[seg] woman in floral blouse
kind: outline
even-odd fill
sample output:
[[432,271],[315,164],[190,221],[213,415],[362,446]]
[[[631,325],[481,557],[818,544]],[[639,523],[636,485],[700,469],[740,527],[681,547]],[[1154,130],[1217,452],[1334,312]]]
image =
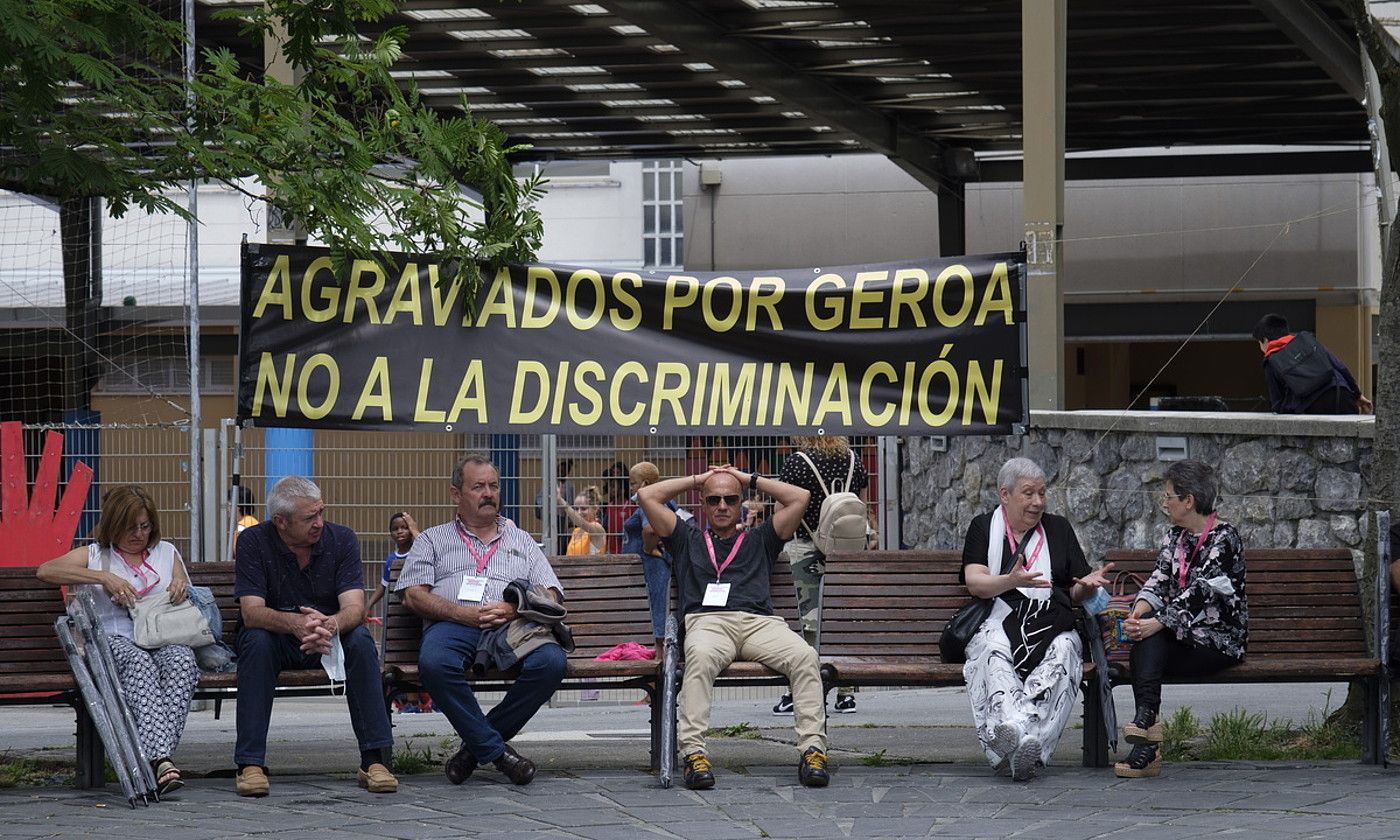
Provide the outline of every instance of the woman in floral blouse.
[[1172,523],[1157,557],[1156,568],[1139,593],[1124,628],[1132,644],[1131,663],[1136,712],[1133,722],[1124,727],[1124,740],[1134,745],[1125,761],[1115,764],[1116,776],[1131,778],[1159,775],[1162,727],[1158,717],[1163,677],[1203,676],[1240,662],[1246,653],[1248,620],[1243,544],[1236,530],[1216,517],[1217,485],[1213,468],[1199,461],[1183,459],[1167,469],[1162,508]]

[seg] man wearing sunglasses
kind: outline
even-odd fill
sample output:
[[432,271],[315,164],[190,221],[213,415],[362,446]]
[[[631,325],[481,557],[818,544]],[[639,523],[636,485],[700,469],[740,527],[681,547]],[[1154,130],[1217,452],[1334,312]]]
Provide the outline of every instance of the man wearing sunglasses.
[[[677,735],[683,759],[685,785],[692,790],[712,788],[716,780],[704,748],[704,732],[708,728],[715,677],[735,659],[758,662],[786,675],[790,682],[799,752],[798,778],[803,785],[820,788],[828,784],[824,701],[817,653],[773,611],[770,588],[772,570],[783,545],[794,536],[810,496],[808,489],[746,473],[727,465],[694,476],[674,478],[645,486],[638,493],[638,502],[657,534],[665,540],[671,552],[683,627],[685,668],[679,705]],[[743,489],[766,492],[777,501],[775,514],[756,528],[739,530]],[[665,503],[690,489],[700,491],[709,525],[702,529],[695,520],[683,521]]]

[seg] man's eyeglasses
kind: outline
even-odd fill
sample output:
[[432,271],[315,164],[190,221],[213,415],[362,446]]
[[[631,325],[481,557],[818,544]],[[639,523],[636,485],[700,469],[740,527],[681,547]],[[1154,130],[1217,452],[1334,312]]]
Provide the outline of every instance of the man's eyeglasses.
[[712,495],[704,497],[704,502],[710,506],[718,506],[722,500],[727,505],[732,507],[738,505],[741,496],[737,495]]

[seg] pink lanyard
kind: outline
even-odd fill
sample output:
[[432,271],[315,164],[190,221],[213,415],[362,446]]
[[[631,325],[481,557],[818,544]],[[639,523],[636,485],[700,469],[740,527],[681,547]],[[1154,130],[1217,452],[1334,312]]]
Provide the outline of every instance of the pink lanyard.
[[716,582],[718,583],[723,572],[734,560],[746,536],[746,532],[740,532],[737,539],[722,565],[718,563],[710,532],[706,529],[704,536],[709,558],[716,572]]
[[[1196,541],[1195,547],[1189,556],[1185,554],[1183,541],[1180,537],[1177,542],[1177,548],[1176,552],[1179,569],[1178,578],[1179,588],[1184,589],[1187,581],[1189,562],[1197,556],[1203,545],[1209,533],[1213,528],[1216,522],[1216,514],[1212,513],[1207,519],[1201,532]],[[1185,530],[1182,535],[1184,538]]]
[[[1041,539],[1031,556],[1023,560],[1023,568],[1029,571],[1045,544],[1045,536],[1042,524],[1038,524],[1033,534],[1039,534]],[[1011,546],[1013,558],[1020,551],[1024,551],[1025,541],[1018,547],[1009,523],[1005,518],[1005,514],[1003,509],[1004,523],[1007,542]]]
[[455,520],[459,536],[476,563],[476,574],[480,575],[495,554],[501,543],[499,533],[484,556],[477,552],[468,536],[467,532],[460,520]]
[[[140,566],[133,566],[125,561],[124,557],[122,558],[128,569],[138,578],[143,587],[137,590],[137,598],[146,595],[160,582],[160,574],[146,562],[150,554],[149,548],[143,552]],[[149,570],[155,579],[147,584],[147,577],[142,568]]]

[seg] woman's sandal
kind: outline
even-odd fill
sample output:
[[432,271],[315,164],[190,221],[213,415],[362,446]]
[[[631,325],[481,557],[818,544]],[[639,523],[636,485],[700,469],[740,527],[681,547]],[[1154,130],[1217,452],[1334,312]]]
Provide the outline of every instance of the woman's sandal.
[[1157,744],[1140,744],[1134,746],[1124,761],[1118,762],[1114,766],[1116,776],[1122,778],[1135,778],[1154,777],[1160,775],[1162,762]]
[[157,794],[162,797],[178,790],[183,787],[183,781],[179,770],[170,759],[162,759],[152,762],[157,780]]

